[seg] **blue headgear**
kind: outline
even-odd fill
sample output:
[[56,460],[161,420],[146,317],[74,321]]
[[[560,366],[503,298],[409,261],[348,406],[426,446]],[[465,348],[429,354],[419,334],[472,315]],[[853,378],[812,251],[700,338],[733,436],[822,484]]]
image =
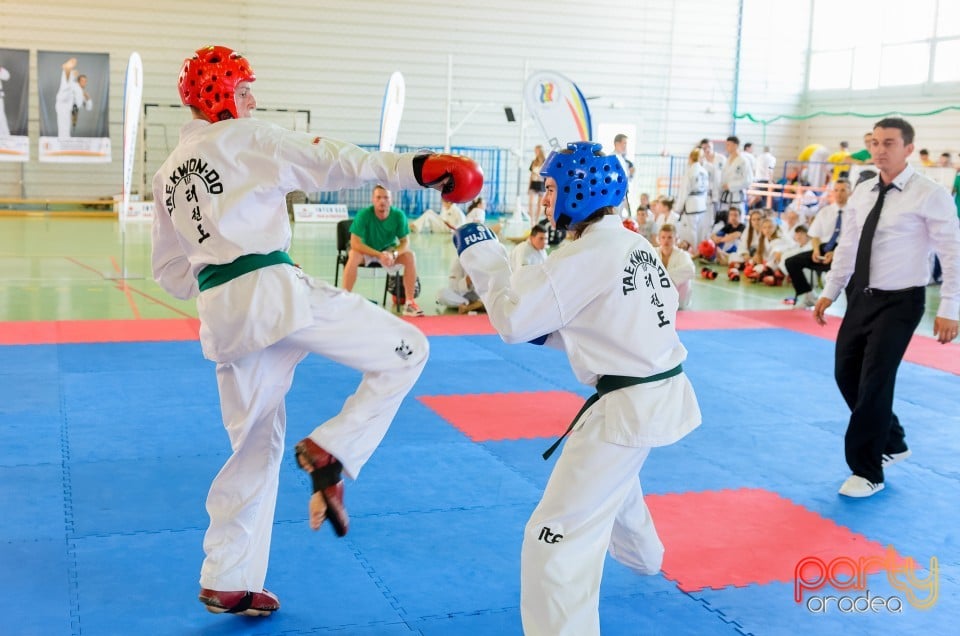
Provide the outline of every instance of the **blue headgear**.
[[568,143],[567,148],[570,152],[553,151],[546,160],[540,172],[541,176],[554,178],[557,187],[554,209],[554,219],[558,229],[566,229],[567,225],[581,222],[600,208],[619,205],[627,192],[627,177],[618,157],[598,154],[602,148],[600,144],[588,141]]

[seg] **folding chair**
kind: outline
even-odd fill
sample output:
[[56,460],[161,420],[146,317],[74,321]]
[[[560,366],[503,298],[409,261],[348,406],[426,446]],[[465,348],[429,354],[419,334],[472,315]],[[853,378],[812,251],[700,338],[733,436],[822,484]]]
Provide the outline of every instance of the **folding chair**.
[[[334,286],[338,286],[340,269],[346,265],[350,248],[350,243],[352,219],[345,219],[338,222],[336,227],[337,239],[337,249],[335,271],[335,279]],[[385,308],[388,291],[390,287],[391,278],[395,277],[399,279],[401,275],[387,273],[385,280],[383,296],[381,303]],[[376,269],[382,269],[379,263],[374,262],[369,265],[361,265],[361,269],[369,269],[373,270],[374,279],[376,276]]]

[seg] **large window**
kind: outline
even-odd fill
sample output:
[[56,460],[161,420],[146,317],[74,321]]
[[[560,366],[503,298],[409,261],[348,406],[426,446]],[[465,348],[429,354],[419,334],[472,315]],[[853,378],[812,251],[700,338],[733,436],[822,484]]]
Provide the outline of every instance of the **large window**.
[[960,82],[960,2],[952,0],[866,0],[814,0],[808,90],[872,89],[921,84],[929,82]]

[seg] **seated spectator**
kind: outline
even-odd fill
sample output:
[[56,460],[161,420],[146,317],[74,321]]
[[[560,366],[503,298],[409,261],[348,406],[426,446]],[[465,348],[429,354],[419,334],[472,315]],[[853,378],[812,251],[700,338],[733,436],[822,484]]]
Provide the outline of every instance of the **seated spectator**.
[[813,295],[811,286],[804,273],[805,269],[820,272],[829,271],[832,263],[834,250],[839,240],[844,222],[842,208],[847,204],[851,191],[850,183],[846,180],[839,180],[834,185],[829,196],[835,200],[820,210],[810,227],[811,251],[794,255],[786,261],[786,268],[792,282],[796,295],[795,307],[813,307],[816,301]]
[[[776,182],[782,187],[782,191],[787,194],[792,194],[796,193],[800,186],[806,186],[810,185],[801,176],[800,169],[795,166],[791,166],[784,177]],[[793,199],[784,196],[780,196],[774,199],[774,210],[777,212],[784,212]]]
[[789,209],[780,214],[780,223],[781,231],[786,237],[792,234],[799,225],[806,225],[801,220],[799,215],[795,209]]
[[752,210],[749,214],[746,231],[741,234],[735,252],[729,256],[729,263],[741,270],[756,254],[762,233],[761,232],[761,225],[764,217],[760,210]]
[[421,233],[435,233],[451,232],[462,225],[466,222],[464,213],[458,206],[447,201],[442,201],[441,210],[439,214],[428,208],[421,216],[410,223],[410,227],[411,231]]
[[474,223],[485,224],[486,216],[485,201],[482,197],[478,197],[468,205],[465,219],[465,223]]
[[679,304],[678,309],[686,309],[691,305],[693,288],[692,281],[696,274],[696,268],[690,255],[686,251],[676,248],[676,228],[671,224],[664,224],[660,229],[658,236],[658,253],[670,279],[676,287],[679,294]]
[[745,229],[744,225],[740,220],[740,209],[735,207],[728,210],[728,218],[726,223],[716,225],[710,239],[716,245],[716,259],[717,263],[724,265],[728,264],[730,257],[736,253],[739,241]]
[[648,237],[651,243],[655,245],[659,234],[659,228],[668,223],[675,226],[680,217],[673,212],[674,199],[663,195],[656,198],[651,205],[651,209],[653,217],[650,223],[650,233]]
[[649,193],[641,193],[638,206],[636,211],[638,218],[641,214],[641,212],[645,214],[650,211],[651,206],[649,197]]
[[[799,223],[793,230],[793,243],[785,250],[781,259],[780,269],[785,275],[789,275],[786,267],[786,263],[789,258],[798,254],[811,251],[812,245],[807,226]],[[781,233],[786,235],[786,233],[781,227]]]
[[422,316],[423,312],[414,300],[417,276],[415,255],[409,248],[409,228],[405,212],[391,206],[391,193],[380,184],[373,189],[372,205],[359,211],[350,228],[351,238],[347,262],[344,267],[343,284],[344,289],[351,291],[356,281],[359,267],[377,263],[389,273],[397,273],[403,269],[403,284],[406,300],[402,313],[407,316]]
[[782,236],[776,222],[771,217],[764,217],[761,222],[761,231],[756,251],[749,261],[745,269],[745,276],[756,282],[762,282],[768,286],[780,285],[785,277],[780,268],[784,252],[792,246],[792,241]]
[[815,216],[820,206],[820,200],[816,192],[806,189],[800,195],[792,200],[784,213],[793,211],[797,214],[800,223],[809,225]]
[[513,272],[524,266],[533,265],[545,262],[547,258],[546,246],[547,242],[547,230],[539,224],[532,227],[528,238],[514,247],[510,254],[510,264]]
[[464,314],[483,309],[483,303],[474,288],[471,280],[461,265],[458,258],[453,260],[448,279],[448,285],[437,292],[437,304],[445,307],[456,308],[460,314]]

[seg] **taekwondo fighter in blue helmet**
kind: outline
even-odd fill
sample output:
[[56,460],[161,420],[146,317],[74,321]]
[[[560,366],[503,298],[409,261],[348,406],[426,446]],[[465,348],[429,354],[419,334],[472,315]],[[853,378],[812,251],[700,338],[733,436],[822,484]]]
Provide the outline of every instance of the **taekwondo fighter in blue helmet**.
[[527,635],[586,636],[599,634],[599,588],[606,551],[638,574],[657,574],[665,552],[643,498],[639,474],[651,448],[675,443],[700,424],[701,417],[695,393],[681,366],[687,354],[676,333],[677,291],[649,241],[624,227],[616,211],[626,192],[627,179],[617,157],[603,155],[599,144],[579,141],[551,154],[541,170],[546,186],[544,209],[553,226],[566,230],[575,239],[551,253],[545,262],[512,271],[504,249],[490,230],[474,223],[457,229],[453,239],[463,266],[472,279],[494,327],[506,342],[544,344],[565,350],[577,379],[597,390],[574,420],[541,500],[525,528],[522,548],[521,611],[524,631]]

